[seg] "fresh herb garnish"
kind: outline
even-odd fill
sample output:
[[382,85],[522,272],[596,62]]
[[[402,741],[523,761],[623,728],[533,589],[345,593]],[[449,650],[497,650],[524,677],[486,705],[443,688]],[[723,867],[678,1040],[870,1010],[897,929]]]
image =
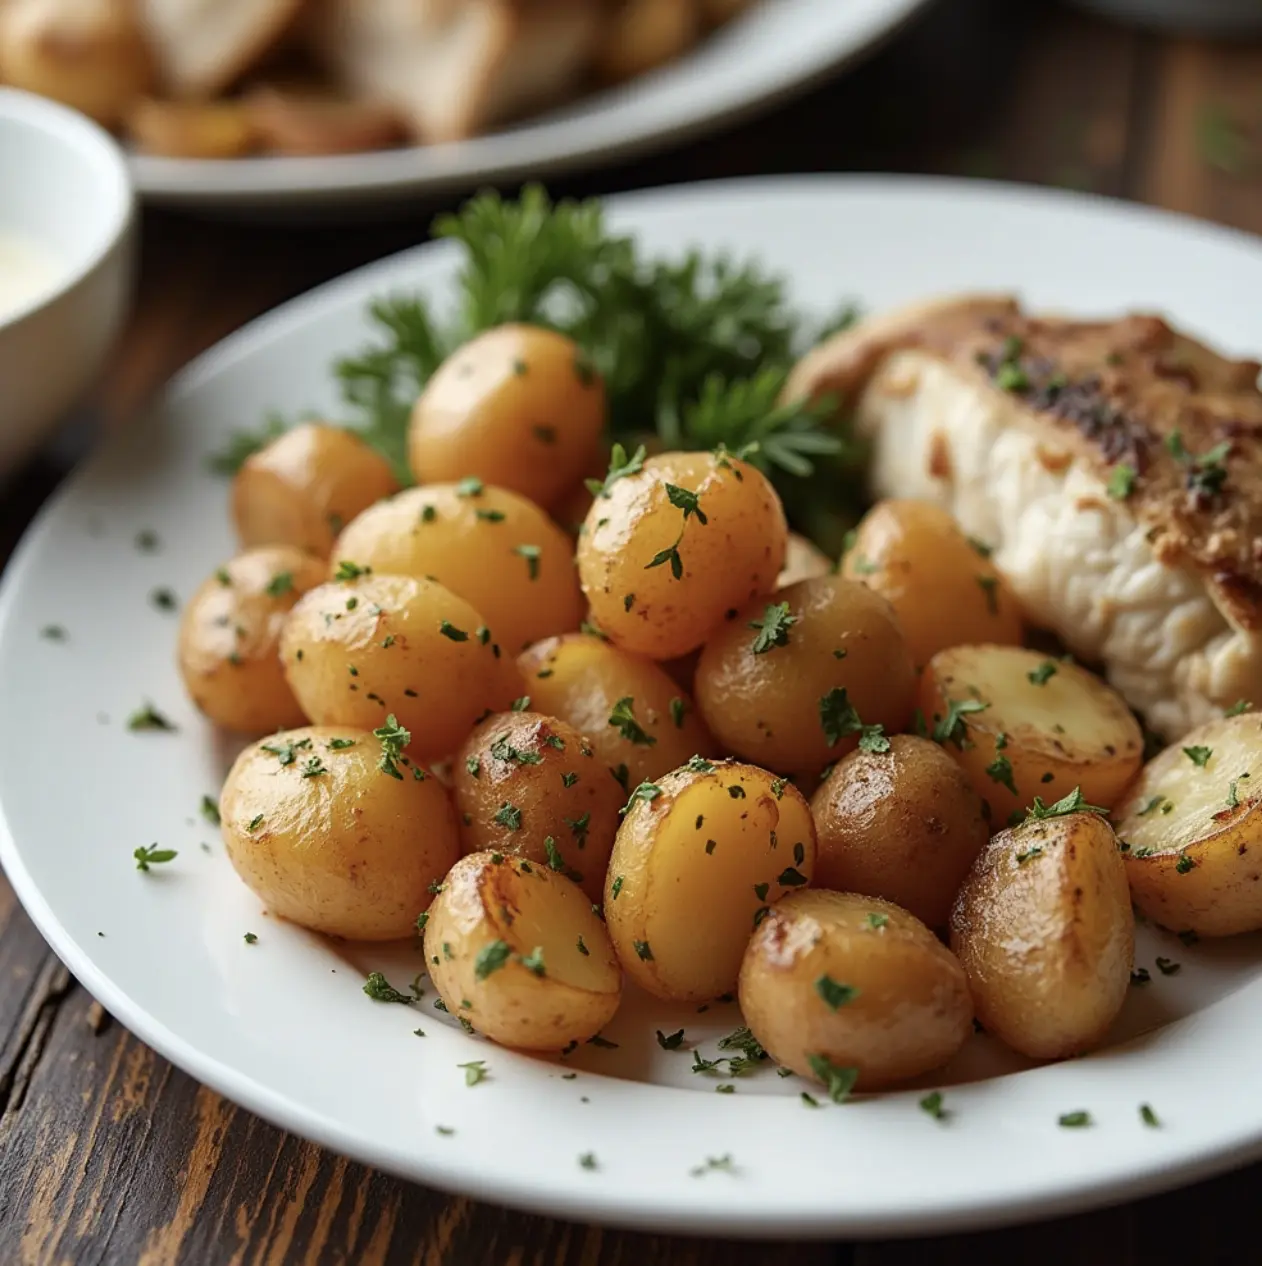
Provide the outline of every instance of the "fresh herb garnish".
[[783,602],[766,605],[762,620],[749,622],[749,627],[758,631],[752,645],[752,653],[756,655],[767,653],[776,648],[788,645],[790,628],[797,623],[797,617],[790,614],[789,602]]
[[127,728],[132,731],[144,731],[148,730],[168,732],[174,732],[177,727],[151,704],[146,703],[143,707],[132,713],[127,722]]
[[618,729],[623,739],[640,746],[654,746],[658,740],[642,728],[634,717],[634,699],[628,696],[619,699],[615,704],[608,719],[608,725]]
[[485,1060],[476,1060],[456,1065],[465,1072],[465,1082],[466,1086],[472,1087],[487,1079],[489,1072],[486,1066]]
[[1211,758],[1213,749],[1203,746],[1182,747],[1183,752],[1194,765],[1199,768],[1204,768]]
[[667,1036],[661,1029],[656,1030],[656,1037],[658,1044],[663,1050],[672,1051],[680,1049],[685,1037],[685,1029],[681,1029]]
[[501,806],[494,816],[494,821],[510,830],[516,831],[521,828],[522,812],[520,808],[506,801]]
[[835,1104],[843,1104],[848,1098],[858,1079],[859,1072],[858,1068],[835,1065],[825,1054],[809,1054],[808,1061],[813,1073],[826,1086],[829,1097]]
[[1049,659],[1027,674],[1028,679],[1032,684],[1040,686],[1045,685],[1058,671],[1057,665]]
[[401,992],[390,985],[384,974],[377,970],[369,974],[363,986],[363,992],[375,1001],[411,1005],[415,999],[412,995]]
[[474,968],[476,980],[483,980],[506,965],[511,955],[510,946],[500,938],[482,947],[476,955]]
[[374,730],[373,734],[381,744],[382,752],[378,767],[380,771],[399,780],[403,778],[397,764],[411,739],[411,733],[399,724],[394,714],[389,714],[384,725]]
[[218,803],[215,799],[208,795],[203,795],[200,804],[200,811],[204,819],[212,825],[220,825],[221,819]]
[[1080,1110],[1059,1115],[1058,1124],[1064,1128],[1082,1128],[1092,1126],[1092,1119],[1089,1112]]
[[814,987],[816,992],[830,1010],[837,1011],[840,1007],[849,1003],[857,996],[858,990],[852,986],[836,982],[828,974],[823,974],[816,979]]
[[1079,786],[1075,788],[1060,800],[1049,806],[1045,805],[1039,797],[1035,797],[1032,807],[1027,811],[1024,820],[1042,820],[1064,816],[1077,812],[1088,812],[1107,817],[1109,812],[1107,808],[1092,805],[1086,802]]
[[1106,488],[1107,493],[1112,499],[1121,500],[1126,500],[1133,491],[1137,477],[1137,472],[1134,467],[1127,463],[1120,463],[1112,469]]
[[923,1097],[919,1100],[919,1107],[930,1116],[937,1120],[944,1120],[948,1114],[944,1106],[943,1094],[939,1091],[933,1091]]
[[986,710],[990,705],[979,700],[966,699],[964,700],[947,700],[947,715],[940,719],[935,716],[935,723],[931,736],[933,741],[943,745],[950,741],[962,750],[967,740],[967,727],[963,717]]
[[168,863],[178,856],[177,850],[163,849],[156,844],[146,847],[137,847],[132,854],[136,862],[136,869],[142,871],[148,871],[151,865]]
[[273,576],[267,585],[265,591],[269,597],[280,598],[294,589],[294,579],[291,571],[282,571]]

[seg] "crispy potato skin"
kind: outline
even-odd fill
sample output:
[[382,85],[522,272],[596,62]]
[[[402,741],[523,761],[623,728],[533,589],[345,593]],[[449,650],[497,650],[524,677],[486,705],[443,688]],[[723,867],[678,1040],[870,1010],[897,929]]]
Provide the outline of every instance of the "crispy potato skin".
[[312,422],[295,427],[244,461],[232,484],[232,512],[242,545],[289,544],[327,558],[342,527],[379,499],[397,493],[399,485],[386,460],[347,429]]
[[829,574],[833,569],[832,561],[812,542],[798,533],[789,532],[784,563],[776,582],[776,590],[783,589],[802,581]]
[[[695,678],[696,697],[705,721],[721,744],[748,760],[774,769],[796,773],[812,772],[857,747],[858,733],[845,735],[831,747],[821,720],[821,699],[842,688],[865,724],[882,724],[892,733],[911,721],[916,691],[915,670],[889,603],[859,583],[830,575],[801,582],[749,605],[715,631],[702,652]],[[790,620],[786,643],[759,654],[753,650],[758,633],[749,625],[764,621],[773,602],[787,604]]]
[[412,734],[411,749],[422,760],[438,760],[456,751],[485,711],[505,711],[520,691],[520,679],[511,660],[476,632],[483,625],[480,613],[440,584],[412,577],[367,575],[353,581],[324,583],[303,596],[291,613],[281,636],[281,654],[287,680],[306,715],[319,724],[346,724],[369,730],[382,726],[392,713]]
[[[324,572],[323,561],[290,546],[270,546],[249,551],[232,560],[202,584],[187,605],[181,619],[177,656],[185,687],[197,707],[216,724],[243,734],[256,734],[302,725],[306,719],[286,680],[278,652],[282,628],[292,607],[304,593],[321,583]],[[284,591],[274,595],[269,592],[269,585]]]
[[[233,765],[220,796],[221,832],[229,857],[240,878],[265,902],[268,912],[316,931],[355,940],[376,941],[402,938],[413,933],[417,915],[430,904],[429,884],[439,882],[460,855],[456,818],[445,788],[430,774],[417,781],[408,762],[402,781],[379,770],[380,744],[369,734],[351,727],[306,727],[273,736],[244,750]],[[331,748],[333,740],[352,740],[352,747]],[[323,768],[313,776],[313,760]]]
[[558,332],[523,324],[508,324],[486,331],[455,351],[434,374],[414,406],[408,437],[409,463],[418,483],[457,481],[470,475],[519,493],[544,506],[553,507],[580,481],[599,452],[606,408],[603,380],[586,362],[574,341]]
[[659,780],[660,794],[650,801],[635,798],[622,822],[610,861],[604,907],[609,933],[623,968],[636,983],[654,996],[679,1001],[706,1001],[734,989],[745,947],[763,909],[811,880],[815,866],[815,831],[807,803],[793,785],[755,767],[724,760],[699,771],[684,767]]
[[[625,766],[627,791],[646,780],[651,781],[680,766],[692,756],[713,754],[716,747],[690,696],[656,662],[626,652],[595,636],[573,634],[538,642],[519,657],[518,666],[536,710],[564,720],[590,740],[598,758],[614,772]],[[634,718],[654,742],[633,741],[609,721],[616,703],[629,697]]]
[[[1201,726],[1147,763],[1114,812],[1118,838],[1125,842],[1124,862],[1134,904],[1147,917],[1175,931],[1192,931],[1209,938],[1262,930],[1262,718],[1254,711]],[[1203,765],[1196,765],[1186,752],[1208,749],[1211,753]]]
[[1061,1059],[1090,1049],[1103,1040],[1121,1008],[1129,986],[1134,950],[1134,920],[1125,869],[1116,838],[1106,821],[1097,814],[1079,813],[1025,824],[997,834],[978,859],[959,894],[952,914],[950,944],[965,967],[979,1019],[986,1029],[1015,1050],[1036,1059]]
[[557,857],[564,872],[581,885],[593,903],[602,900],[609,858],[626,796],[588,740],[566,722],[534,712],[496,714],[474,728],[452,764],[452,787],[461,817],[462,846],[465,852],[490,851],[523,857],[546,868]]
[[[711,454],[670,452],[649,458],[639,472],[617,480],[606,494],[596,498],[586,520],[577,553],[580,581],[596,624],[621,648],[657,659],[672,659],[692,651],[754,599],[773,590],[784,561],[788,533],[783,508],[771,483],[755,468],[735,458]],[[670,500],[669,488],[697,494],[700,513],[688,514]],[[665,553],[675,547],[681,574],[677,579]]]
[[344,529],[333,551],[332,564],[347,558],[380,572],[436,579],[481,611],[498,642],[512,655],[541,638],[578,629],[585,610],[574,569],[572,541],[532,502],[509,490],[487,486],[477,491],[463,490],[459,484],[435,484],[409,489],[368,508]]
[[[926,926],[898,906],[876,898],[819,889],[792,894],[776,904],[751,939],[740,970],[739,993],[740,1008],[753,1034],[774,1059],[804,1077],[819,1081],[810,1056],[824,1056],[836,1067],[858,1069],[857,1090],[880,1089],[931,1071],[950,1060],[971,1033],[972,1005],[963,967]],[[857,991],[834,1009],[820,991],[828,981]]]
[[860,522],[854,544],[843,560],[843,575],[864,583],[890,600],[916,664],[922,667],[939,651],[952,646],[985,643],[1020,646],[1023,621],[1015,598],[983,548],[969,541],[948,512],[932,503],[909,500],[887,500],[878,503]]
[[[985,710],[964,715],[962,726],[945,746],[989,806],[993,825],[1005,825],[1015,811],[1028,809],[1036,796],[1049,805],[1080,788],[1087,802],[1107,808],[1115,804],[1140,767],[1144,740],[1138,723],[1122,698],[1097,677],[1072,663],[1049,660],[1045,654],[1013,647],[987,645],[951,648],[935,655],[921,675],[920,707],[931,729],[946,716],[950,701],[976,700],[986,704]],[[1056,671],[1041,685],[1029,678],[1050,666]]]
[[[526,1050],[558,1051],[596,1035],[614,1015],[620,1002],[621,973],[606,930],[583,891],[568,879],[525,859],[482,852],[463,857],[451,870],[430,909],[423,937],[428,972],[448,1009],[498,1043]],[[541,975],[522,962],[533,954],[543,963]],[[484,952],[499,947],[503,961],[496,967]]]
[[957,764],[936,743],[913,736],[893,736],[888,753],[853,752],[840,761],[815,793],[810,804],[818,836],[816,883],[821,888],[881,897],[900,906],[933,929],[946,928],[957,891],[990,838],[983,802]]

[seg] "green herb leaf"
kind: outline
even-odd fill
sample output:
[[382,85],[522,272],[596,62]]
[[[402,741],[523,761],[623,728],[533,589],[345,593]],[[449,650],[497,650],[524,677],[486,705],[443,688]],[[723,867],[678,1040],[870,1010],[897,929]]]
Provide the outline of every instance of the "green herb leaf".
[[813,1073],[826,1086],[829,1097],[835,1104],[842,1104],[846,1102],[858,1079],[859,1069],[852,1067],[835,1065],[825,1054],[809,1054],[808,1061]]
[[510,946],[501,939],[496,939],[480,949],[475,958],[475,976],[479,981],[484,980],[496,971],[504,967],[511,956]]
[[933,741],[943,745],[950,741],[962,750],[967,740],[967,727],[964,720],[965,716],[982,712],[988,708],[990,704],[974,699],[948,700],[947,715],[941,719],[935,718],[935,724],[931,736]]
[[152,865],[168,863],[178,856],[177,850],[159,848],[156,843],[147,847],[137,847],[132,854],[136,862],[136,869],[143,871],[148,871]]
[[823,974],[816,979],[814,986],[816,992],[831,1011],[837,1011],[840,1007],[849,1003],[857,996],[859,991],[852,986],[836,982],[828,974]]
[[369,974],[363,986],[363,992],[375,1001],[411,1005],[415,999],[412,995],[404,993],[391,986],[385,976],[381,972],[375,971]]
[[1093,1122],[1089,1112],[1080,1110],[1062,1114],[1058,1119],[1058,1124],[1064,1128],[1082,1128],[1091,1126]]
[[930,1116],[937,1120],[944,1120],[948,1114],[944,1106],[943,1094],[939,1091],[933,1091],[923,1097],[919,1100],[919,1107]]
[[1057,665],[1049,659],[1027,674],[1028,679],[1032,684],[1040,686],[1045,685],[1058,671]]
[[380,771],[399,780],[403,778],[397,763],[403,756],[404,751],[411,740],[411,733],[399,724],[394,714],[389,714],[384,725],[374,730],[372,735],[380,741],[382,752],[378,767]]
[[1184,753],[1196,767],[1203,768],[1207,765],[1212,755],[1212,749],[1204,746],[1192,746],[1182,748]]
[[642,728],[634,717],[634,702],[632,697],[628,696],[620,699],[616,702],[608,719],[609,726],[618,729],[623,739],[638,745],[650,747],[656,744],[657,739]]
[[775,604],[768,604],[765,608],[763,619],[759,621],[751,621],[748,627],[757,631],[757,635],[752,644],[752,653],[756,655],[767,653],[776,648],[787,646],[789,642],[789,630],[796,623],[798,618],[790,614],[789,602],[783,601]]

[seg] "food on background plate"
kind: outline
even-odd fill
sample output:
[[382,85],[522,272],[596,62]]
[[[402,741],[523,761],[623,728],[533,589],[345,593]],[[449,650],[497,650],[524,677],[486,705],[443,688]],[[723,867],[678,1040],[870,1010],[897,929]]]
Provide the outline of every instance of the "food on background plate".
[[1108,679],[1157,732],[1172,741],[1242,699],[1262,699],[1262,523],[1259,364],[1225,359],[1152,315],[1091,322],[1029,316],[1009,297],[969,296],[923,304],[861,322],[814,349],[794,370],[785,395],[798,401],[822,392],[846,397],[858,432],[872,444],[871,487],[877,496],[929,500],[950,510],[965,532],[985,543],[1031,624],[1052,630],[1079,660],[1102,665]]

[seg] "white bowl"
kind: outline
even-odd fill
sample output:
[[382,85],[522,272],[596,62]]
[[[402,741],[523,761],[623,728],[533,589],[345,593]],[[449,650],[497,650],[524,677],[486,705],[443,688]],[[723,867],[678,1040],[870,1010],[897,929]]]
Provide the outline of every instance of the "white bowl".
[[83,116],[47,100],[20,91],[0,88],[0,234],[16,234],[41,246],[57,260],[55,277],[27,303],[0,317],[0,476],[13,469],[65,414],[100,371],[124,319],[132,289],[134,199],[124,158],[109,135]]

